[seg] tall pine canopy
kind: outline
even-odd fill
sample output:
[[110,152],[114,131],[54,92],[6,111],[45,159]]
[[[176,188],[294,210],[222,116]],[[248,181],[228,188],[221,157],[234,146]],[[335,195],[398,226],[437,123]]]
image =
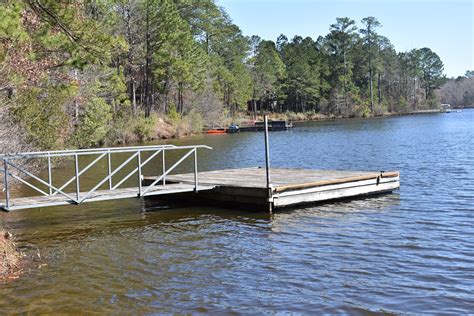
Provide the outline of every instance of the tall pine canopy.
[[246,37],[227,13],[212,0],[88,0],[71,1],[61,0],[0,0],[0,118],[11,123],[0,128],[0,133],[8,133],[8,128],[22,129],[23,139],[17,141],[41,149],[96,146],[180,135],[201,130],[204,125],[214,126],[229,123],[238,117],[247,115],[255,117],[264,111],[290,113],[299,112],[346,117],[373,116],[389,112],[403,112],[438,106],[437,92],[446,80],[441,59],[429,47],[398,53],[388,38],[382,35],[382,24],[374,17],[363,18],[359,23],[348,17],[339,17],[328,28],[328,33],[317,38],[296,36],[289,40],[284,34],[274,41],[256,36]]

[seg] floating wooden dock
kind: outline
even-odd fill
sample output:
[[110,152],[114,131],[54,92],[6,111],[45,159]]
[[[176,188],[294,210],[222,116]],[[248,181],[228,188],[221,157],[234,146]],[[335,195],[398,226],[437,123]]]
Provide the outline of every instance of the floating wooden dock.
[[[399,189],[400,185],[399,172],[375,172],[328,170],[291,169],[270,168],[271,180],[271,188],[267,189],[266,178],[266,170],[262,168],[245,168],[243,169],[233,169],[204,172],[198,172],[199,184],[210,188],[206,190],[200,190],[198,194],[186,197],[195,200],[217,201],[236,206],[249,205],[254,205],[265,208],[277,209],[283,207],[289,207],[303,204],[351,198],[386,193]],[[190,184],[194,183],[194,174],[171,175],[167,179],[168,183]],[[155,177],[145,177],[144,185],[154,181]]]
[[[271,188],[267,190],[266,179],[266,169],[256,167],[250,168],[221,170],[204,172],[198,172],[199,186],[195,186],[195,173],[168,175],[165,185],[161,182],[142,195],[141,197],[168,196],[174,199],[179,194],[188,201],[209,202],[215,201],[238,207],[250,207],[257,206],[258,210],[270,208],[275,209],[294,206],[306,203],[312,203],[386,193],[398,189],[400,185],[398,172],[375,172],[297,169],[289,169],[271,168]],[[47,207],[72,204],[80,204],[74,199],[69,199],[61,195],[21,197],[12,199],[8,208],[2,203],[0,207],[9,211],[25,209]],[[84,202],[95,202],[140,197],[140,189],[143,192],[160,177],[144,177],[142,188],[137,187],[99,190],[93,192]],[[89,192],[80,192],[79,196],[84,196]]]
[[[265,118],[266,168],[248,168],[198,172],[198,149],[213,149],[205,145],[189,146],[180,146],[168,145],[37,152],[0,155],[0,161],[3,166],[0,170],[3,175],[4,195],[0,202],[0,209],[8,211],[62,205],[142,197],[159,196],[173,198],[180,201],[185,198],[193,202],[208,201],[221,202],[234,206],[246,206],[251,205],[270,210],[303,204],[350,198],[390,192],[400,187],[399,172],[386,172],[346,171],[269,168],[268,131],[267,116]],[[70,179],[59,181],[55,178],[51,162],[52,158],[73,159],[74,174]],[[21,161],[47,162],[47,179],[28,170]],[[101,170],[104,178],[98,177],[97,182],[93,187],[85,188],[81,185],[81,175],[96,170]],[[171,173],[189,157],[193,162],[193,172],[184,174]],[[33,190],[28,196],[15,196],[10,187],[13,182]],[[171,164],[165,158],[165,153],[177,152],[181,157]],[[144,167],[153,161],[152,176],[143,175]],[[83,157],[83,161],[84,167],[79,161]],[[107,172],[104,176],[104,166]],[[128,182],[128,187],[123,186]]]

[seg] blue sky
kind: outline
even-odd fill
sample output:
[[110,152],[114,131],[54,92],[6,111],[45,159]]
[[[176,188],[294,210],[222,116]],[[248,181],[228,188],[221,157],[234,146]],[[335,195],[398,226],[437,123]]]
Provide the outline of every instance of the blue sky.
[[445,66],[445,73],[450,77],[456,77],[464,74],[466,70],[474,70],[474,0],[360,0],[247,0],[216,0],[217,4],[225,8],[233,20],[242,30],[245,35],[258,35],[264,39],[275,40],[281,32],[291,39],[294,35],[309,36],[315,39],[320,35],[326,35],[329,31],[329,25],[335,22],[336,17],[349,17],[357,21],[360,27],[360,21],[363,17],[374,16],[383,24],[379,33],[389,38],[394,45],[397,51],[405,51],[415,48],[429,47],[439,55]]

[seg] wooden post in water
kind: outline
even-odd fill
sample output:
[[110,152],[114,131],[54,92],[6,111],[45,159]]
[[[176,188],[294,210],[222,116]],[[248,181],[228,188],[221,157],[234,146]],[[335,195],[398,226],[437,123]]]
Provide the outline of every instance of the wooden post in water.
[[270,177],[270,159],[269,146],[268,125],[268,116],[264,114],[264,123],[265,147],[265,151],[266,173],[266,186],[268,194],[269,211],[272,213],[272,204],[271,200],[272,196],[272,191]]

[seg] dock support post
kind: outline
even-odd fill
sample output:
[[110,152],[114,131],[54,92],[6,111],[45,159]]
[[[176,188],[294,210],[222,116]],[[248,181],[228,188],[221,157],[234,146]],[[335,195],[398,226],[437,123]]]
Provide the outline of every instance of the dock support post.
[[10,205],[10,195],[8,179],[8,164],[6,160],[4,158],[3,162],[4,166],[4,182],[5,192],[6,208],[9,209]]
[[48,151],[48,175],[49,193],[50,197],[53,194],[52,189],[52,172],[51,159],[51,155]]
[[163,157],[162,155],[162,162],[163,178],[163,186],[167,185],[166,184],[166,169],[165,152],[165,148],[163,148],[162,153]]
[[75,154],[75,167],[76,185],[76,203],[79,204],[80,198],[80,190],[79,167],[78,156],[79,155]]
[[108,169],[109,185],[109,189],[112,190],[113,190],[113,183],[111,173],[112,173],[111,158],[111,153],[109,149],[107,153],[108,165]]
[[198,149],[194,148],[194,175],[195,189],[195,193],[199,192],[198,191],[198,173],[197,156],[197,150]]
[[141,151],[138,151],[137,160],[138,158],[138,186],[139,190],[138,195],[140,198],[142,195],[142,178],[141,161]]
[[268,196],[269,210],[271,214],[272,212],[272,204],[271,200],[272,196],[272,192],[270,174],[270,158],[269,145],[268,124],[268,115],[264,115],[264,123],[265,145],[265,151],[266,173],[266,184],[268,192]]

